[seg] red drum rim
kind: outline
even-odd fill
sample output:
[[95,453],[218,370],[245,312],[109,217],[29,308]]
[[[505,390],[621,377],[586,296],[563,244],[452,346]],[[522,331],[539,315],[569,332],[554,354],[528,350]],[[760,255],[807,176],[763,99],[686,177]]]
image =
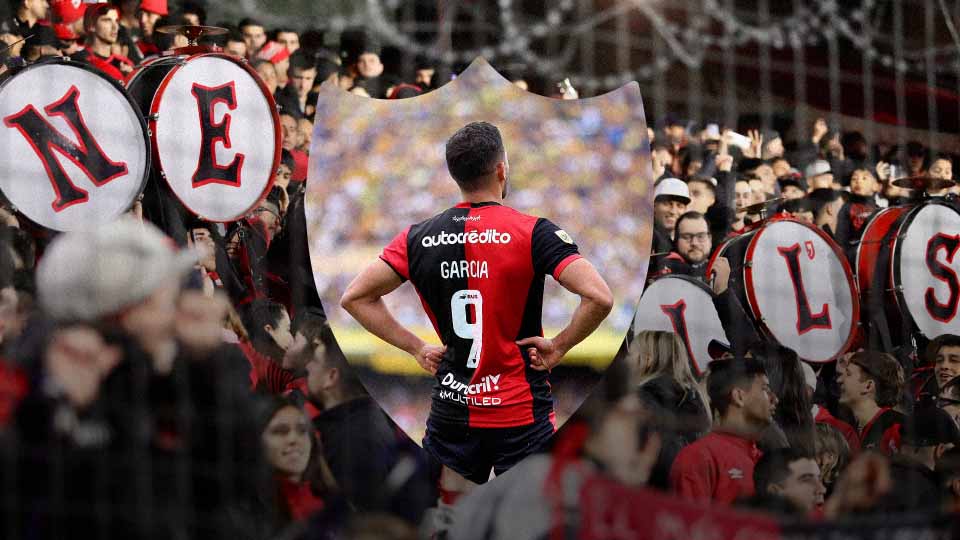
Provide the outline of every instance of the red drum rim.
[[[274,139],[276,143],[276,147],[271,171],[276,171],[280,163],[282,148],[280,142],[282,138],[279,116],[275,100],[257,73],[249,65],[245,60],[241,60],[220,52],[207,52],[188,56],[179,56],[183,61],[174,66],[165,76],[155,92],[151,102],[149,126],[151,147],[159,170],[163,177],[163,166],[157,143],[157,116],[164,93],[177,72],[188,62],[192,60],[207,57],[223,59],[233,63],[241,68],[251,75],[257,86],[267,100],[270,107],[273,124]],[[217,223],[230,223],[241,219],[255,209],[270,192],[275,182],[275,174],[271,174],[266,186],[258,198],[253,204],[234,219],[224,220],[215,220],[207,218],[188,205],[174,189],[170,190],[181,204],[194,215],[202,219]],[[158,60],[171,57],[159,57]],[[171,58],[179,58],[174,54]]]
[[767,336],[776,341],[776,338],[765,323],[758,307],[758,300],[754,291],[753,270],[751,265],[746,263],[751,262],[759,239],[769,226],[781,222],[795,223],[809,229],[823,239],[833,252],[840,264],[851,291],[852,316],[850,330],[844,344],[836,354],[825,360],[803,360],[814,363],[827,363],[835,360],[848,351],[855,341],[860,322],[860,308],[859,289],[855,281],[849,264],[843,252],[825,232],[818,228],[793,218],[784,217],[769,221],[757,229],[753,236],[750,240],[744,258],[744,278],[745,290],[750,310],[759,329]]

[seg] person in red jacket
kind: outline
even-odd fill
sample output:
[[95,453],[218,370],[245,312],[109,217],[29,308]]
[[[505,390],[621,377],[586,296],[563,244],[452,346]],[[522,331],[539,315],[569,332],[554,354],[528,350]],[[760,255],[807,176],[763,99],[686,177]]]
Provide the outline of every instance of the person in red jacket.
[[753,468],[762,455],[755,444],[764,430],[772,421],[777,402],[763,367],[757,360],[746,358],[711,362],[708,380],[708,392],[715,417],[719,419],[712,432],[680,451],[671,468],[670,488],[683,498],[694,500],[705,500],[729,504],[740,498],[752,496],[754,492]]
[[856,419],[861,449],[876,449],[887,455],[895,454],[899,449],[900,441],[900,427],[904,420],[904,416],[892,408],[898,403],[904,384],[904,374],[902,368],[896,359],[889,354],[876,351],[862,351],[854,354],[847,360],[838,365],[837,378],[840,389],[839,403],[848,407]]
[[88,8],[84,15],[84,27],[87,38],[85,48],[75,53],[71,58],[91,64],[122,84],[128,75],[133,71],[134,65],[128,58],[115,54],[113,48],[117,43],[119,32],[119,10],[111,4],[96,4]]

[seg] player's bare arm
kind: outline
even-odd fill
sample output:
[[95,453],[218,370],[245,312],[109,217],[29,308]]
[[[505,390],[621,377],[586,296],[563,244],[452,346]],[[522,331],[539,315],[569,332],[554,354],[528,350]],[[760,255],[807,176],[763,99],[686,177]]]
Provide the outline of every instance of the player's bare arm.
[[390,266],[381,259],[377,259],[363,270],[350,284],[340,300],[340,305],[368,331],[390,344],[414,356],[420,366],[430,373],[435,374],[446,347],[428,344],[398,322],[386,306],[383,297],[398,288],[404,282]]
[[536,336],[527,338],[516,342],[522,347],[527,347],[533,369],[541,371],[551,369],[558,364],[566,353],[596,330],[613,308],[613,297],[608,285],[589,261],[581,258],[568,265],[561,273],[558,280],[561,285],[569,291],[580,296],[581,300],[568,325],[552,339]]

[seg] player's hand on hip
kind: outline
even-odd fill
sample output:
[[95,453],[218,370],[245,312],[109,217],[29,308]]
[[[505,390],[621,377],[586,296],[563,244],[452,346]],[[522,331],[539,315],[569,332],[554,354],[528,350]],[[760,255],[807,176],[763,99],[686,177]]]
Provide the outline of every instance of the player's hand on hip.
[[521,348],[525,348],[531,361],[531,368],[540,371],[549,371],[561,361],[563,353],[551,339],[538,336],[532,336],[516,342]]
[[415,355],[416,360],[421,367],[432,374],[435,375],[446,350],[446,346],[441,346],[429,344],[424,344]]

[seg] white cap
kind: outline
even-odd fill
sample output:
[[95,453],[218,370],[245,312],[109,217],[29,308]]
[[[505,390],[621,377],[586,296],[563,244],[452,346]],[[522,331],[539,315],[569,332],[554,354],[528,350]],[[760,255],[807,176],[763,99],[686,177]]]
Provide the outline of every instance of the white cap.
[[92,321],[117,312],[146,298],[170,279],[182,277],[197,261],[197,253],[190,251],[175,251],[173,242],[154,226],[125,216],[117,221],[86,232],[71,232],[59,235],[51,244],[37,266],[37,285],[39,302],[48,315],[59,320]]
[[808,179],[824,174],[831,173],[831,167],[829,162],[825,160],[816,160],[806,167],[805,172],[805,177]]
[[656,184],[654,196],[654,200],[662,196],[670,196],[685,199],[688,204],[691,200],[687,184],[681,180],[669,177],[659,180]]
[[817,376],[812,367],[807,363],[802,361],[800,362],[804,377],[805,382],[807,386],[816,391],[817,381]]

